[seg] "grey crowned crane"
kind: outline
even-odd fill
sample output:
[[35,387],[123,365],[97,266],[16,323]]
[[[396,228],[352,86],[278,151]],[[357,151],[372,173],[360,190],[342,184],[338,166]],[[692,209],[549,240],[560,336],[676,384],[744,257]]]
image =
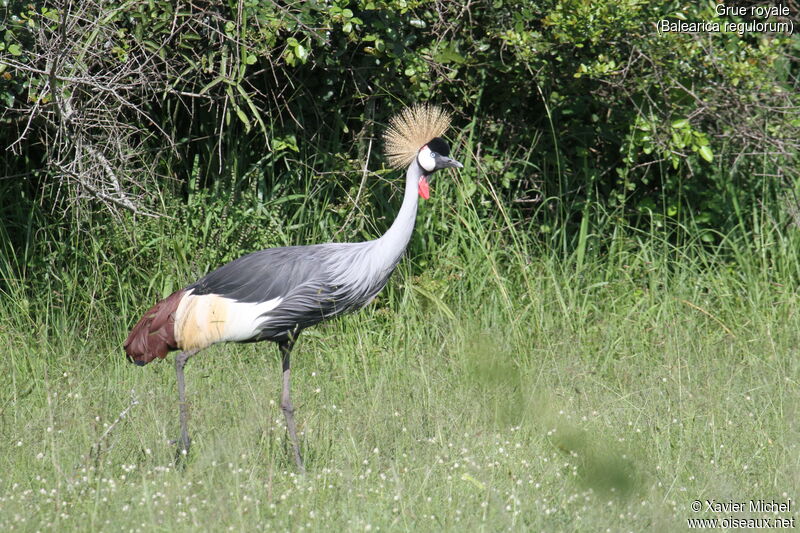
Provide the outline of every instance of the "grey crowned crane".
[[428,178],[438,169],[463,166],[449,156],[449,145],[440,137],[450,124],[450,116],[439,107],[417,104],[393,117],[384,136],[386,154],[392,167],[407,167],[405,191],[401,208],[390,228],[378,239],[357,243],[334,243],[265,249],[243,256],[223,266],[154,305],[134,326],[124,344],[128,359],[141,366],[178,349],[175,361],[178,388],[181,432],[179,451],[187,455],[190,447],[184,377],[184,367],[189,358],[210,345],[221,342],[253,342],[269,340],[277,343],[282,357],[283,383],[281,403],[297,466],[303,470],[290,393],[290,353],[301,331],[324,320],[365,307],[382,290],[403,255],[414,228],[419,196],[429,198]]

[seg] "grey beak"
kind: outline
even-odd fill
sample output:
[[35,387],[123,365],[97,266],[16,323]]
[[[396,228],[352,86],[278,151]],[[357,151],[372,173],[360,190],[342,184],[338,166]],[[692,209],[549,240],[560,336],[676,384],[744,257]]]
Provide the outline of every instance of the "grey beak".
[[441,167],[446,168],[463,168],[463,164],[451,158],[447,157],[442,157]]

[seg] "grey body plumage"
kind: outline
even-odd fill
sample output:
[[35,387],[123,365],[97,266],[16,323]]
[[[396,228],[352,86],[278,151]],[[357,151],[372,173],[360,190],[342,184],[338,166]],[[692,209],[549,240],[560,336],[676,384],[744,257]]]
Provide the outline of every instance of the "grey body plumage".
[[241,302],[256,303],[281,298],[281,304],[262,315],[264,319],[246,342],[269,340],[278,342],[322,321],[341,314],[357,310],[370,302],[386,284],[397,262],[387,265],[370,257],[380,252],[377,240],[360,243],[335,243],[267,249],[249,254],[223,266],[188,287],[196,295],[214,294]]
[[281,298],[280,305],[264,313],[260,326],[246,342],[269,340],[280,342],[321,321],[341,314],[357,310],[370,302],[384,287],[403,254],[413,231],[418,203],[416,185],[424,170],[414,161],[407,171],[404,200],[397,217],[387,232],[379,239],[358,243],[334,243],[266,249],[243,256],[210,273],[187,288],[195,295],[213,294],[241,302],[257,303]]

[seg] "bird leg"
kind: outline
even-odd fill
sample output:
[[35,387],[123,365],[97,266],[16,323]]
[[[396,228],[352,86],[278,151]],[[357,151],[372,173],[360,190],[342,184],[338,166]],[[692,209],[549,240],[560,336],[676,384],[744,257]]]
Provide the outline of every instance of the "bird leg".
[[285,417],[288,431],[292,444],[293,452],[295,461],[300,471],[305,473],[305,470],[300,452],[297,436],[294,418],[294,408],[291,401],[290,392],[290,354],[294,344],[296,336],[292,335],[285,341],[279,342],[279,347],[282,357],[282,365],[283,373],[282,377],[283,385],[281,399],[281,407]]
[[180,421],[181,429],[181,436],[178,445],[178,458],[188,455],[191,441],[188,434],[188,409],[185,392],[184,366],[190,357],[196,354],[199,350],[181,351],[176,355],[175,360],[179,398]]

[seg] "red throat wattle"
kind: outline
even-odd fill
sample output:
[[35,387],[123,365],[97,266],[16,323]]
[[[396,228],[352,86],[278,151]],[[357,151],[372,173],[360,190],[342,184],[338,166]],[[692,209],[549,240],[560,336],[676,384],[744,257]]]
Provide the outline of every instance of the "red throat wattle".
[[421,197],[426,200],[429,199],[430,194],[429,189],[429,185],[426,176],[422,176],[419,180],[418,185],[418,192]]

